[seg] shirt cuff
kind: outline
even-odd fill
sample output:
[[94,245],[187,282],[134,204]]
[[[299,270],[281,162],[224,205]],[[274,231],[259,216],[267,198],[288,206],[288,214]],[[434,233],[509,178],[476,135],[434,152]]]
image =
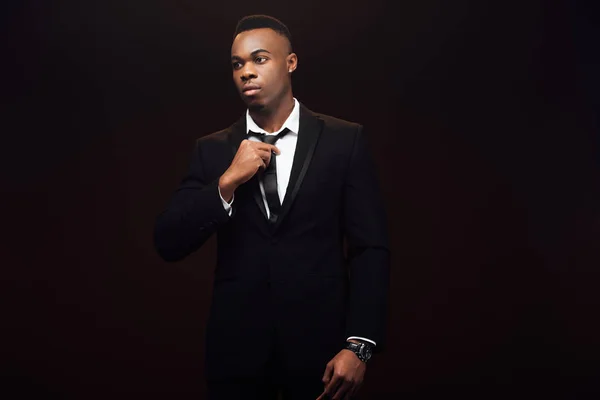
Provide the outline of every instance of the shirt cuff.
[[373,341],[369,339],[362,337],[355,336],[351,336],[347,338],[347,341],[351,339],[362,340],[371,343],[375,346],[376,346],[376,342]]
[[230,217],[232,214],[232,204],[234,200],[235,195],[233,194],[230,202],[228,202],[225,200],[223,198],[220,191],[220,188],[218,187],[219,196],[220,196],[223,206],[225,210],[228,214]]

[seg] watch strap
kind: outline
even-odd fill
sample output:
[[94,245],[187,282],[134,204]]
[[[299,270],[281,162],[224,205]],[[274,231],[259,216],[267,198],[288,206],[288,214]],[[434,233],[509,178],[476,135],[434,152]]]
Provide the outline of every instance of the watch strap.
[[354,352],[360,360],[366,363],[369,360],[372,353],[372,347],[368,344],[361,341],[361,343],[356,343],[347,341],[345,348],[349,350]]

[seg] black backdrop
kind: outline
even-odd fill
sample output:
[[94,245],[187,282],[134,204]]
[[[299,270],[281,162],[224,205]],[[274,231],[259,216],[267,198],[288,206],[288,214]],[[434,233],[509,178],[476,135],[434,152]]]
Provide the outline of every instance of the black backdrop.
[[195,138],[230,125],[245,110],[233,87],[228,59],[234,24],[245,14],[266,13],[282,19],[291,29],[300,65],[293,78],[295,96],[312,110],[363,123],[369,131],[386,200],[392,243],[392,298],[389,329],[389,351],[371,362],[362,398],[430,398],[455,394],[489,398],[584,398],[596,389],[600,341],[598,280],[600,225],[598,182],[598,81],[597,15],[576,2],[520,2],[514,5],[464,1],[366,2],[224,2],[210,4],[188,0],[30,2],[5,2],[2,15],[3,136],[2,157],[3,294],[2,311],[2,389],[14,397],[37,394],[42,398],[204,398],[202,350],[215,256],[214,240],[180,264],[162,263],[152,248],[153,221],[184,174]]

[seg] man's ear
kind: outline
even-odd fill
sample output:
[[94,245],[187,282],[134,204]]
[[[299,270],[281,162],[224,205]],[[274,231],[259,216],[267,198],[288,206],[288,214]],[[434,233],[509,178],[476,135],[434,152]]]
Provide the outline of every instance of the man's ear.
[[288,70],[289,73],[293,72],[297,67],[298,61],[297,55],[294,53],[290,53],[286,58],[286,59]]

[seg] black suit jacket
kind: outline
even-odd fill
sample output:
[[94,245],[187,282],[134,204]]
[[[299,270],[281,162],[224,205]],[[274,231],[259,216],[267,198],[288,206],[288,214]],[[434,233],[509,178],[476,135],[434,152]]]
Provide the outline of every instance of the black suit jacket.
[[384,208],[373,164],[361,125],[314,113],[301,105],[299,133],[290,179],[278,221],[274,226],[269,226],[256,175],[236,190],[232,217],[224,210],[218,191],[218,179],[230,165],[241,141],[246,138],[245,116],[230,127],[197,140],[188,173],[155,223],[155,246],[161,257],[168,261],[179,261],[199,248],[213,233],[217,233],[218,251],[212,300],[206,334],[206,365],[209,378],[259,374],[272,351],[276,351],[289,373],[313,370],[324,371],[325,365],[342,347],[347,336],[361,336],[377,341],[376,353],[383,348],[389,281],[389,249]]

